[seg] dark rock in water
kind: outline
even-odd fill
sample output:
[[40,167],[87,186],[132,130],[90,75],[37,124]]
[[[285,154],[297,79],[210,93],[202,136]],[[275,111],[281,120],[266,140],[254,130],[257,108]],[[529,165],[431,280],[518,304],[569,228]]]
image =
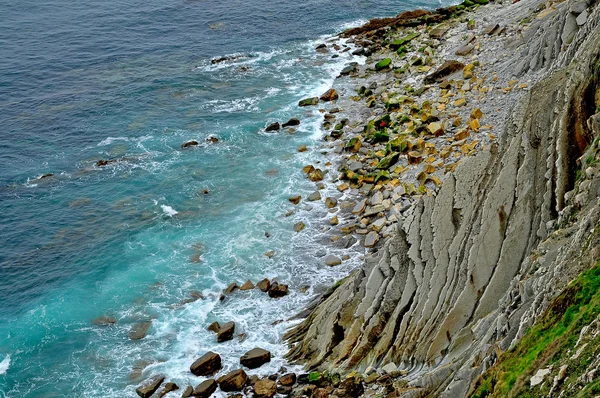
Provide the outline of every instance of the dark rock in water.
[[280,283],[276,281],[271,284],[271,285],[268,291],[268,295],[272,298],[279,298],[284,296],[288,294],[288,285],[284,284],[280,284]]
[[224,291],[224,294],[227,295],[231,294],[232,293],[237,289],[239,289],[239,287],[236,282],[232,282]]
[[193,146],[197,146],[199,145],[198,141],[192,140],[190,141],[188,141],[181,145],[182,148],[188,148]]
[[259,367],[266,363],[270,362],[271,358],[271,353],[268,351],[261,348],[254,348],[243,355],[240,359],[240,364],[249,368],[254,369]]
[[146,322],[141,322],[133,325],[130,330],[128,335],[130,339],[134,340],[138,340],[143,338],[146,336],[147,332],[151,325],[151,321],[144,321]]
[[238,369],[227,374],[219,378],[218,381],[219,386],[223,391],[228,392],[237,391],[241,391],[246,383],[248,377],[243,369]]
[[265,130],[267,132],[275,131],[280,130],[281,126],[280,126],[279,122],[274,122],[266,127]]
[[221,358],[219,354],[210,351],[198,359],[190,366],[190,370],[194,375],[199,376],[208,376],[213,374],[220,370],[222,366]]
[[[354,62],[352,64],[351,62],[348,66],[344,67],[340,73],[340,76],[346,76],[357,71],[357,68],[358,64]],[[362,52],[364,53],[364,49]]]
[[233,322],[228,322],[221,326],[221,327],[218,332],[217,339],[218,342],[222,342],[227,341],[232,339],[235,331],[235,323]]
[[202,398],[209,398],[216,390],[219,384],[213,379],[208,379],[198,385],[193,391],[191,395]]
[[107,160],[102,159],[96,162],[96,166],[101,167],[106,166],[113,163],[115,163],[119,160],[115,159]]
[[173,391],[175,391],[179,389],[179,386],[175,383],[171,382],[167,382],[169,383],[166,383],[163,389],[159,392],[158,397],[161,398],[167,394]]
[[162,383],[164,381],[165,377],[161,375],[157,375],[147,380],[140,386],[136,389],[136,393],[142,398],[148,398],[152,396],[158,389]]
[[284,386],[281,385],[277,386],[277,393],[280,394],[287,396],[291,394],[293,390],[293,387],[291,386]]
[[300,125],[301,122],[300,121],[298,118],[291,118],[286,122],[282,124],[282,127],[285,128],[287,127]]
[[319,99],[326,102],[336,100],[340,97],[339,96],[336,90],[332,88],[331,88],[323,94]]
[[211,135],[206,138],[206,142],[211,143],[218,143],[219,141],[218,137],[214,136],[215,135]]
[[275,382],[269,379],[263,379],[256,382],[254,386],[254,392],[256,397],[261,398],[272,398],[277,391],[277,386]]
[[425,77],[424,81],[429,84],[431,83],[438,82],[442,80],[447,76],[452,74],[460,70],[464,69],[465,65],[459,61],[453,60],[448,60],[443,63],[437,70],[430,74]]
[[107,316],[100,316],[92,321],[93,325],[104,326],[109,326],[114,324],[118,321],[115,318]]
[[306,106],[310,106],[317,105],[319,101],[319,98],[317,97],[310,97],[312,98],[307,98],[300,101],[299,100],[298,106],[304,107]]
[[215,332],[213,333],[218,333],[221,328],[219,322],[215,321],[208,326],[207,330],[210,331]]
[[194,392],[194,388],[192,386],[188,386],[184,391],[182,394],[182,398],[187,398],[191,397]]
[[270,288],[270,283],[269,279],[266,278],[257,283],[257,287],[263,292],[268,292],[268,291]]
[[325,53],[329,52],[329,51],[326,44],[321,44],[316,47],[316,51],[320,53]]
[[228,61],[232,61],[250,57],[247,55],[235,55],[231,56],[225,56],[217,58],[215,58],[211,60],[211,64],[215,64],[222,63]]
[[46,173],[48,174],[44,174],[39,177],[38,176],[38,180],[46,179],[49,178],[54,177],[54,174],[50,173]]
[[287,373],[280,377],[279,382],[281,385],[286,386],[293,386],[296,382],[297,377],[295,373]]
[[[249,280],[247,280],[240,288],[241,291],[251,290],[255,288],[255,285]],[[267,257],[273,257],[271,256],[275,253],[269,255],[270,252],[268,252]]]

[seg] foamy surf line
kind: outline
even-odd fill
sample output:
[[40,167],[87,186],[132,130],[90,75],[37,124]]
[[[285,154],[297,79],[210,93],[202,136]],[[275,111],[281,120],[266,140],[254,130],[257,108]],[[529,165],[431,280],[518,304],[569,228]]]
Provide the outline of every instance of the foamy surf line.
[[6,355],[6,357],[0,363],[0,375],[6,374],[10,366],[11,360],[10,355]]

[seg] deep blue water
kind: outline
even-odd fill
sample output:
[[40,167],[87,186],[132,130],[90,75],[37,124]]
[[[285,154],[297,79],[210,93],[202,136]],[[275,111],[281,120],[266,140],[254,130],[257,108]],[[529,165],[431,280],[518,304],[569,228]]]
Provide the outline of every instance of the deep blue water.
[[[301,169],[305,164],[327,161],[318,151],[296,152],[302,143],[315,150],[321,142],[320,115],[295,106],[300,97],[322,93],[351,56],[348,51],[336,59],[314,52],[315,46],[334,33],[369,17],[394,15],[405,9],[440,6],[437,1],[288,1],[220,2],[212,0],[161,2],[153,0],[67,2],[63,0],[11,2],[0,0],[0,313],[0,397],[130,397],[142,378],[161,372],[182,386],[201,382],[186,370],[195,358],[211,348],[223,354],[225,369],[234,369],[240,354],[255,346],[267,347],[276,355],[271,365],[261,370],[265,374],[279,369],[285,349],[279,338],[289,323],[271,324],[300,310],[320,283],[330,283],[361,261],[356,257],[335,269],[325,268],[316,252],[326,250],[319,238],[319,220],[328,218],[325,209],[300,206],[291,217],[284,214],[294,207],[286,199],[293,193],[310,194],[315,185],[305,180]],[[221,304],[217,296],[231,281],[259,280],[266,276],[290,283],[291,295],[276,302],[255,291],[235,295]],[[234,319],[247,339],[218,345],[205,327],[213,321]],[[303,120],[295,134],[260,132],[267,122],[296,116]],[[147,319],[153,321],[146,338],[134,342],[127,337],[131,325]],[[90,322],[102,314],[117,318],[116,326],[96,327]],[[245,56],[239,60],[212,65],[211,58],[235,54]],[[308,225],[304,233],[294,234],[291,226],[301,219]],[[194,138],[201,147],[182,151],[181,143]],[[94,165],[99,159],[126,159],[101,168]],[[197,290],[205,298],[181,306]],[[210,134],[219,137],[220,143],[204,144]],[[271,249],[277,252],[271,260],[263,254]],[[142,375],[130,374],[134,368],[145,368]],[[302,286],[311,286],[305,295],[298,291]],[[189,260],[200,253],[201,263]],[[37,179],[48,172],[55,176]]]

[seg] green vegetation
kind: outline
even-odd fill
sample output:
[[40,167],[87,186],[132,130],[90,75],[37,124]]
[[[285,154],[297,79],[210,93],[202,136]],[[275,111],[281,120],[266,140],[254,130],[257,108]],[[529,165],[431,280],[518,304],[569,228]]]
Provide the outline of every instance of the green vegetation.
[[380,61],[375,65],[375,69],[378,71],[382,70],[389,67],[391,63],[391,59],[390,58],[386,58]]
[[[513,349],[501,355],[498,363],[485,373],[477,383],[471,397],[478,398],[490,397],[547,396],[549,391],[549,382],[530,390],[529,379],[539,369],[551,364],[559,365],[561,360],[570,358],[574,347],[582,328],[594,320],[600,313],[600,261],[593,268],[583,273],[574,281],[554,300],[540,320],[531,328]],[[586,347],[577,359],[568,362],[568,375],[563,384],[574,383],[597,353],[600,342],[600,336],[596,336]],[[583,397],[591,396],[600,391],[600,380],[583,387],[578,396]]]
[[420,35],[419,33],[412,33],[400,39],[395,40],[391,42],[390,42],[389,46],[393,49],[397,49],[414,39]]

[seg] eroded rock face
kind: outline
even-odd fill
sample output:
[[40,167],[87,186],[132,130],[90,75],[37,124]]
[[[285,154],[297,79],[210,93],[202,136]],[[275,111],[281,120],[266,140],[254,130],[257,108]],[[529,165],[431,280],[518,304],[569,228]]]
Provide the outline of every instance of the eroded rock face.
[[[591,235],[600,215],[600,178],[588,175],[593,180],[583,188],[597,196],[565,195],[573,189],[576,162],[597,132],[593,132],[593,116],[599,107],[600,49],[600,7],[596,6],[587,17],[586,22],[563,47],[542,44],[560,42],[561,29],[570,17],[567,6],[530,31],[516,57],[504,62],[518,74],[544,71],[544,76],[525,93],[509,114],[498,142],[459,164],[455,171],[447,176],[437,195],[423,198],[411,209],[393,237],[387,240],[379,251],[368,259],[364,267],[350,276],[330,295],[314,309],[307,319],[286,335],[292,346],[287,358],[315,369],[363,370],[393,362],[402,371],[408,372],[409,386],[424,396],[460,397],[466,395],[473,380],[497,359],[496,350],[507,350],[543,312],[550,301],[568,281],[600,257],[600,250],[582,253],[582,240]],[[576,220],[571,217],[570,205],[581,210]]]

